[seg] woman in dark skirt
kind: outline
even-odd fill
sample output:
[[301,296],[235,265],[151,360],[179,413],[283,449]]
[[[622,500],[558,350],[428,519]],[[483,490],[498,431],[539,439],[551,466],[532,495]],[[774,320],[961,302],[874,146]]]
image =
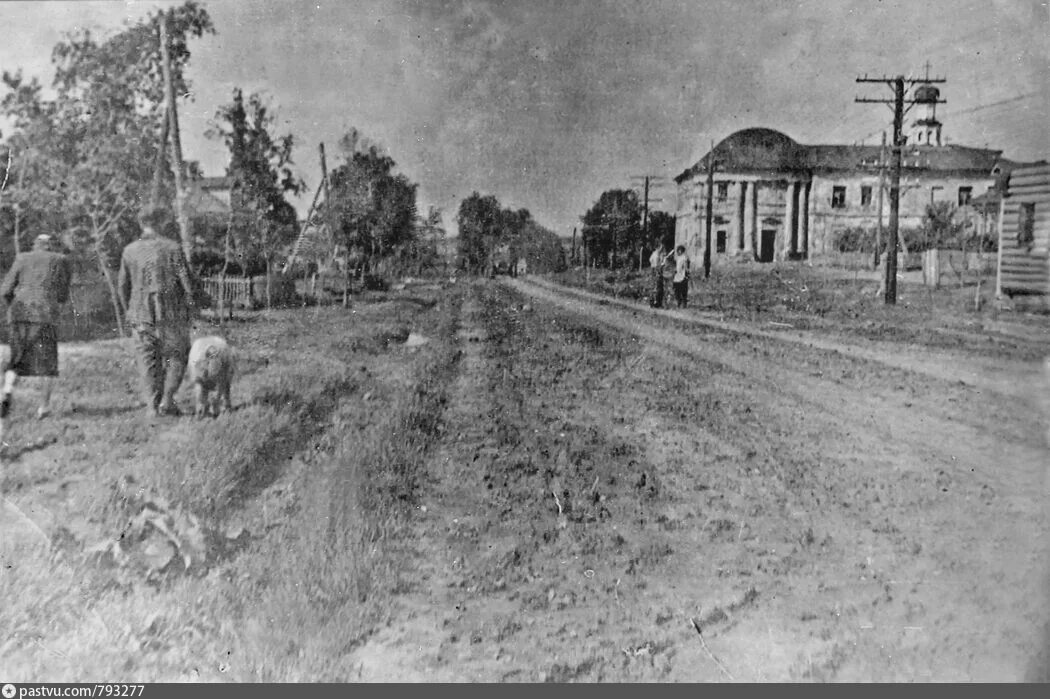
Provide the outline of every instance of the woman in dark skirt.
[[48,234],[37,237],[32,251],[18,255],[0,286],[0,295],[8,305],[10,360],[4,371],[2,394],[0,398],[0,442],[11,407],[14,386],[19,376],[43,377],[41,404],[37,411],[37,417],[42,418],[49,414],[53,379],[58,376],[57,325],[61,305],[68,301],[72,274],[72,266],[67,256],[58,251],[56,244]]

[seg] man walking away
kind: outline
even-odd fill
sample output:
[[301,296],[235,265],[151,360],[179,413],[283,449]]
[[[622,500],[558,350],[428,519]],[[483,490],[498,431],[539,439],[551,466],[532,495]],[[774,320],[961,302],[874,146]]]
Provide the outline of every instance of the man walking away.
[[678,309],[687,307],[689,272],[690,268],[690,261],[686,253],[686,249],[682,244],[676,247],[675,256],[675,274],[673,278],[673,287]]
[[184,377],[190,345],[190,328],[194,312],[193,291],[188,268],[180,247],[176,242],[160,235],[159,230],[170,218],[166,209],[152,208],[143,212],[138,219],[142,230],[140,239],[129,244],[123,251],[118,279],[118,286],[128,321],[134,332],[139,357],[139,367],[147,408],[153,416],[182,415],[173,398]]
[[50,413],[50,403],[54,377],[58,376],[57,327],[61,305],[68,301],[72,276],[72,266],[68,257],[59,250],[57,243],[50,235],[42,234],[35,239],[33,250],[18,255],[0,286],[0,294],[8,305],[10,344],[10,363],[5,367],[0,405],[0,442],[12,405],[12,392],[19,376],[42,377],[42,397],[36,416],[42,419]]

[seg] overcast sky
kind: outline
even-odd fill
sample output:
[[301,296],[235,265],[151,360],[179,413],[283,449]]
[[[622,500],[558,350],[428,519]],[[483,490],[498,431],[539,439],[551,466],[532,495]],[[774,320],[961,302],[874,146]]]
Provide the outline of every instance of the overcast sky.
[[[505,206],[528,208],[539,222],[565,236],[604,189],[629,186],[632,175],[675,176],[733,131],[758,125],[779,130],[803,143],[877,143],[893,116],[886,106],[854,103],[855,96],[892,97],[888,86],[855,84],[857,75],[922,74],[928,59],[934,74],[947,76],[941,113],[947,142],[1002,149],[1006,157],[1025,161],[1050,157],[1050,9],[1040,0],[813,1],[669,0],[538,0],[360,1],[228,0],[205,3],[218,33],[191,43],[193,99],[179,105],[185,157],[201,161],[207,174],[222,174],[227,159],[221,145],[203,138],[210,118],[236,87],[267,93],[279,115],[281,131],[297,136],[296,163],[311,189],[320,181],[317,144],[324,140],[333,156],[338,137],[352,126],[386,149],[406,175],[420,184],[420,204],[441,206],[450,230],[460,200],[475,190],[496,196]],[[64,32],[83,26],[107,34],[159,7],[177,2],[0,2],[0,67],[51,80],[49,52]],[[295,203],[305,212],[310,194]]]

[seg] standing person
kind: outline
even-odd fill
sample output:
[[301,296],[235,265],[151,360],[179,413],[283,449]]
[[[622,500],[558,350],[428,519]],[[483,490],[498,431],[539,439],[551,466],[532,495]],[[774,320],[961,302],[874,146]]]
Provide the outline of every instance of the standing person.
[[661,242],[651,255],[649,259],[653,277],[654,290],[650,305],[654,308],[662,308],[665,291],[664,266],[666,259],[669,255],[665,254],[663,245]]
[[153,416],[182,415],[173,398],[184,377],[190,346],[190,327],[194,313],[193,290],[186,262],[179,244],[159,234],[159,230],[170,218],[166,210],[154,208],[143,212],[139,219],[142,231],[140,239],[127,245],[123,251],[118,279],[118,288],[128,321],[133,329],[139,355],[139,365],[147,408]]
[[41,234],[34,240],[33,250],[18,255],[3,281],[0,294],[8,305],[8,313],[11,351],[9,364],[5,367],[0,405],[0,441],[12,404],[12,392],[19,376],[42,377],[41,401],[36,414],[40,420],[49,414],[54,378],[58,376],[57,328],[60,307],[68,301],[72,276],[72,264],[51,235]]
[[683,308],[687,307],[689,274],[690,266],[690,260],[683,245],[678,245],[674,253],[675,271],[673,279],[673,285],[674,293],[678,308]]

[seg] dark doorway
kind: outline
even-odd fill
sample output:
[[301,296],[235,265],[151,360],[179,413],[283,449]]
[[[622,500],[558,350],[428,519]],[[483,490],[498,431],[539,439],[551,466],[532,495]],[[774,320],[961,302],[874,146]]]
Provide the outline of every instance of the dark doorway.
[[761,240],[759,258],[759,262],[773,262],[775,253],[775,249],[776,229],[763,229],[761,232]]

